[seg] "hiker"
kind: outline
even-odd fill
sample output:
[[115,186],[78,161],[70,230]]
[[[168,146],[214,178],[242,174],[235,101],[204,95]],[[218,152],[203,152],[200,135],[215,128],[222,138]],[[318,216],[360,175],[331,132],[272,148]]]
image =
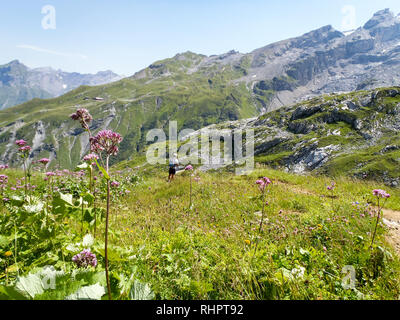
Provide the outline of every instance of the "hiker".
[[168,182],[171,182],[173,180],[176,173],[176,170],[179,165],[179,161],[178,160],[177,155],[178,154],[174,153],[172,158],[170,158],[169,165],[169,173]]

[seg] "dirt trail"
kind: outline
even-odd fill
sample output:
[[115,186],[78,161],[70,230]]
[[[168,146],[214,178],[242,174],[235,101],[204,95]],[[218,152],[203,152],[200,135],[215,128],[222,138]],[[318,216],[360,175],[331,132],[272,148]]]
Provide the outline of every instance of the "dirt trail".
[[388,234],[386,238],[388,242],[392,245],[398,255],[400,256],[400,211],[396,211],[388,209],[383,209],[383,220],[382,220],[389,229],[389,230]]
[[279,185],[283,186],[291,191],[295,193],[301,194],[312,195],[317,195],[317,194],[310,191],[299,186],[290,184],[286,182],[278,180],[274,180],[273,183],[275,185]]

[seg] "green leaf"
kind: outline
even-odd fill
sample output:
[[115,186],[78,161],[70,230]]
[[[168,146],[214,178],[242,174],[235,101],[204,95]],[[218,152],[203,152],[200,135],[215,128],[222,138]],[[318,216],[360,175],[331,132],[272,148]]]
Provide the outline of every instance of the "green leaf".
[[38,294],[42,294],[44,291],[42,283],[42,280],[38,274],[29,274],[26,276],[18,278],[18,280],[15,286],[15,288],[19,293],[23,295],[27,298],[32,299]]
[[154,294],[149,286],[140,282],[137,280],[135,280],[134,284],[133,284],[129,293],[129,298],[132,300],[152,300],[155,298]]
[[304,249],[300,248],[300,250],[299,250],[301,255],[304,255],[309,256],[310,254],[310,252]]
[[18,196],[14,195],[10,197],[10,203],[14,206],[20,207],[21,206],[24,204],[24,200],[23,197]]
[[88,168],[90,166],[85,162],[81,164],[76,167],[75,171],[78,171],[83,170]]
[[[108,247],[108,251],[107,249],[108,255],[108,260],[111,262],[119,262],[127,260],[124,258],[122,258],[122,253],[119,251],[114,247]],[[100,248],[101,247],[95,247],[93,250],[94,252],[99,254],[103,257],[105,257],[105,252],[104,247]]]
[[8,246],[8,245],[11,241],[8,237],[1,235],[0,236],[0,248],[4,248]]
[[275,278],[276,278],[282,283],[286,282],[290,280],[293,280],[293,276],[289,270],[285,268],[280,268],[275,274]]
[[64,194],[60,192],[59,191],[58,196],[55,197],[54,201],[54,205],[65,205],[74,206],[73,203],[73,198],[72,194]]
[[44,204],[43,202],[39,202],[35,204],[29,204],[23,205],[23,209],[28,213],[36,213],[41,212],[44,206]]
[[90,204],[92,204],[94,200],[94,196],[91,193],[87,192],[82,195],[83,196],[83,200]]
[[12,287],[8,287],[0,285],[0,300],[27,300],[25,296],[20,293]]
[[96,283],[96,284],[88,286],[83,287],[79,289],[74,293],[65,298],[67,299],[65,300],[101,300],[101,297],[105,294],[105,290],[103,286],[102,286],[98,283]]
[[56,278],[64,275],[64,271],[56,271],[52,266],[48,266],[41,269],[35,273],[31,273],[26,276],[18,278],[15,288],[18,292],[24,296],[29,299],[33,299],[37,295],[44,294],[45,290],[52,289],[56,289]]
[[99,164],[96,158],[95,160],[96,164],[99,169],[103,174],[106,179],[109,180],[110,180],[110,178],[106,170],[101,166]]

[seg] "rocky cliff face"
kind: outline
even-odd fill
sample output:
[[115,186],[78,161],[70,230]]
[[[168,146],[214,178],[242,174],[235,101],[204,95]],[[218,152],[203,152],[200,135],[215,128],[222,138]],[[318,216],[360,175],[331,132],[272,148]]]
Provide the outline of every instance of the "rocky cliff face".
[[[365,91],[360,91],[344,94],[332,94],[320,96],[300,103],[271,112],[256,118],[229,122],[207,127],[209,129],[244,129],[255,129],[255,161],[296,173],[304,173],[313,171],[327,173],[331,175],[340,174],[352,175],[358,178],[364,179],[375,178],[393,186],[398,186],[400,182],[400,174],[398,170],[400,163],[400,87],[394,87]],[[197,131],[194,136],[199,135],[201,131]]]
[[34,98],[49,98],[59,96],[82,85],[98,85],[105,84],[122,78],[111,71],[98,72],[97,74],[88,74],[70,73],[59,70],[55,70],[51,68],[42,68],[30,69],[18,61],[15,60],[7,64],[0,66],[0,110],[28,101]]
[[[279,42],[256,50],[249,54],[251,65],[246,76],[238,80],[249,82],[254,89],[254,94],[263,100],[267,110],[273,110],[284,105],[299,101],[305,97],[315,96],[326,93],[337,92],[346,92],[363,89],[369,89],[386,86],[396,85],[400,83],[400,16],[395,16],[387,9],[378,12],[362,27],[347,35],[335,30],[330,25],[304,35],[300,37]],[[260,84],[266,84],[260,93]],[[263,96],[262,92],[270,93]],[[280,84],[275,80],[279,78]]]

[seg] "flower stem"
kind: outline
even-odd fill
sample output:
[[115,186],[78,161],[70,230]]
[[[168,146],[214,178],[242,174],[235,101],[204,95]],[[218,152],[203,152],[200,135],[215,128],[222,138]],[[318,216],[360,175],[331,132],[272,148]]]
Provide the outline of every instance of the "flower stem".
[[192,175],[190,175],[190,204],[189,208],[193,207],[192,206]]
[[25,195],[25,199],[27,196],[27,177],[26,166],[26,162],[25,158],[23,162],[24,168],[24,183]]
[[[106,219],[105,240],[105,267],[106,273],[107,287],[109,300],[112,300],[110,282],[109,276],[108,255],[108,233],[109,221],[110,201],[110,181],[111,180],[107,179],[107,200]],[[106,167],[107,175],[109,172],[109,158],[107,155],[106,163]]]
[[377,226],[378,226],[381,213],[382,209],[380,205],[380,201],[378,196],[378,214],[375,227],[370,248],[372,248],[375,238],[375,237],[377,230]]
[[255,249],[253,254],[253,258],[255,255],[258,247],[259,239],[261,235],[263,224],[264,219],[265,205],[265,189],[266,189],[265,185],[263,190],[262,197],[263,204],[262,208],[262,212],[260,224],[259,228],[258,235],[256,242]]
[[15,264],[17,268],[17,273],[19,277],[19,270],[17,262],[17,230],[15,221],[14,220],[14,224],[15,238],[15,257],[14,255]]

